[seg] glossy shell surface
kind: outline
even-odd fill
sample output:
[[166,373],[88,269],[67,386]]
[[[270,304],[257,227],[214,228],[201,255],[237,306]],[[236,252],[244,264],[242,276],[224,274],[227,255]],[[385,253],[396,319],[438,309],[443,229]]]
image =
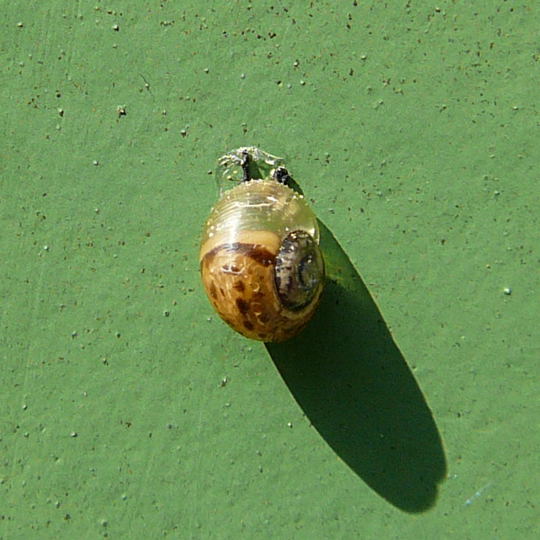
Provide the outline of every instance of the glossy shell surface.
[[[319,234],[316,217],[302,196],[272,178],[250,180],[239,184],[224,193],[213,209],[204,229],[200,253],[201,275],[208,297],[221,318],[237,331],[251,339],[278,342],[291,338],[304,328],[314,313],[322,293],[324,278],[324,263],[318,246]],[[297,287],[302,287],[300,296]],[[276,265],[280,265],[276,274]]]

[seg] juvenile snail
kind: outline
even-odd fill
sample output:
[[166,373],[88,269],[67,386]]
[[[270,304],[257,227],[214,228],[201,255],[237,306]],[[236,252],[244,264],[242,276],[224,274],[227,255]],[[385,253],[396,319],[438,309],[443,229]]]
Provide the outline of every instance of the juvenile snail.
[[281,160],[254,147],[245,147],[233,151],[221,157],[219,163],[224,170],[223,179],[240,182],[230,190],[223,192],[205,225],[200,252],[200,264],[202,280],[208,297],[220,317],[235,330],[248,338],[269,342],[279,342],[291,338],[305,327],[316,310],[324,286],[324,263],[319,244],[319,231],[316,217],[302,196],[290,187],[294,182],[285,168],[280,165]]

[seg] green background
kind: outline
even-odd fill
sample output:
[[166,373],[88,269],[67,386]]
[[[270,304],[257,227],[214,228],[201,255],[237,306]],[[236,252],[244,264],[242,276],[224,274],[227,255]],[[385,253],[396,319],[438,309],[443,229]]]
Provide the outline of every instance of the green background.
[[[538,168],[539,10],[537,2],[490,1],[392,2],[224,2],[50,2],[1,2],[1,292],[0,538],[180,537],[185,538],[534,538],[538,532],[538,371],[539,211]],[[198,279],[198,245],[201,228],[217,195],[214,167],[219,154],[248,144],[283,157],[322,222],[331,279],[317,317],[303,335],[287,344],[268,347],[235,334],[212,312]]]

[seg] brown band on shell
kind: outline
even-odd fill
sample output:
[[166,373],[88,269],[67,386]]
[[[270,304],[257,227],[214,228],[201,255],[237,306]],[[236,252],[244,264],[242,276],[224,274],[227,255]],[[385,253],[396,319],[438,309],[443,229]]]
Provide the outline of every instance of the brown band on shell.
[[276,255],[272,253],[263,246],[244,243],[231,243],[227,244],[222,244],[215,247],[202,257],[210,264],[216,254],[222,250],[243,255],[252,259],[263,266],[268,266],[274,263]]

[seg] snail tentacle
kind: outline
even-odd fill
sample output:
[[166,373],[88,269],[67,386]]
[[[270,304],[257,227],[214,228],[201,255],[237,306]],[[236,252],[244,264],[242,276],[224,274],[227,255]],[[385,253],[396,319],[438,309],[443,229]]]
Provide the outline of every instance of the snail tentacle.
[[248,182],[251,178],[249,165],[250,163],[250,157],[248,149],[244,149],[242,152],[241,168],[243,173],[242,182]]
[[287,169],[284,167],[280,166],[275,169],[273,173],[273,177],[276,181],[280,183],[288,186],[291,187],[292,178],[289,173]]

